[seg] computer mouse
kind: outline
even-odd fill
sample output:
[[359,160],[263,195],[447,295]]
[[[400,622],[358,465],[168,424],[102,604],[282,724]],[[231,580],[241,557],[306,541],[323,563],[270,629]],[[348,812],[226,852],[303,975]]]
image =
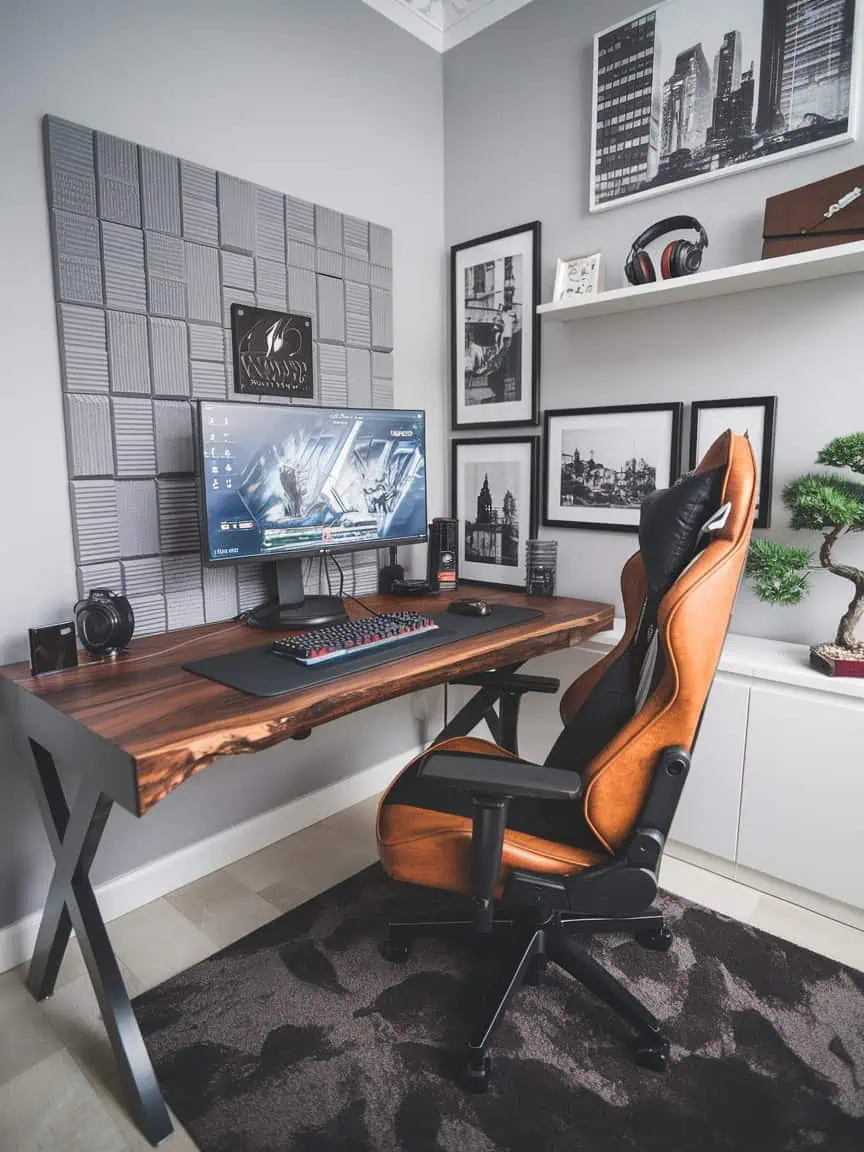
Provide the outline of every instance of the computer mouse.
[[476,617],[482,617],[491,614],[491,607],[485,600],[479,599],[458,599],[451,602],[448,607],[448,611],[453,613]]

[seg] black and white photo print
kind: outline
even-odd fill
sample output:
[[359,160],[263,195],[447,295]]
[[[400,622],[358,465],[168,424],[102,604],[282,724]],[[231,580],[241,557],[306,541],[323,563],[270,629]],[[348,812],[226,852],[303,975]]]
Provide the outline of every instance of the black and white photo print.
[[464,275],[465,339],[464,383],[464,401],[467,407],[483,403],[522,402],[522,356],[524,272],[522,255],[518,254],[493,261],[478,263],[465,268]]
[[753,448],[757,469],[757,501],[754,518],[754,528],[768,528],[771,524],[771,510],[773,486],[773,461],[777,400],[775,396],[732,398],[696,402],[691,407],[690,442],[690,469],[694,468],[716,438],[729,429],[739,435],[747,436]]
[[539,319],[536,314],[539,288],[540,225],[535,223],[453,247],[451,268],[453,369],[452,415],[454,428],[515,426],[536,423],[539,358]]
[[854,140],[858,98],[859,32],[854,0],[665,0],[595,36],[590,209],[594,211],[664,192],[671,185],[698,182]]
[[491,583],[513,588],[524,588],[526,577],[526,541],[536,532],[536,495],[537,441],[535,437],[519,439],[460,440],[453,443],[453,485],[454,515],[459,521],[459,579],[471,583]]
[[544,524],[623,531],[637,531],[641,502],[658,488],[666,488],[679,477],[682,404],[658,404],[550,411],[545,412],[546,467],[544,481]]

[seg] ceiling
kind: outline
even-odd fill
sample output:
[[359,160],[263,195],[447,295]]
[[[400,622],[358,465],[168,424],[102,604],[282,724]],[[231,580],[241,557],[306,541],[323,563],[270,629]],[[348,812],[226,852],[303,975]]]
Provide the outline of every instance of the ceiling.
[[442,53],[527,4],[532,0],[363,0],[371,7]]

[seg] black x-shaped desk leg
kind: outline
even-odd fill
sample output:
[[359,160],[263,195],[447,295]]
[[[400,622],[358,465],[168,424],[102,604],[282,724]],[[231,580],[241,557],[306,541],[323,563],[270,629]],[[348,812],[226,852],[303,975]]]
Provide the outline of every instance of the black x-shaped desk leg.
[[88,971],[137,1124],[154,1147],[171,1133],[173,1128],[88,876],[113,803],[84,773],[71,813],[52,756],[36,742],[29,740],[32,757],[28,757],[35,790],[56,863],[27,980],[28,988],[38,1001],[52,994],[73,926]]

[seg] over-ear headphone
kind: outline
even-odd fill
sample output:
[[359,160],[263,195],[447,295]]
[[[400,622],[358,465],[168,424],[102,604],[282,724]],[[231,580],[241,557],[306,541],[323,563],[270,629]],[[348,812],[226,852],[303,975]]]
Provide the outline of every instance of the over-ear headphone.
[[668,279],[690,275],[698,271],[701,265],[703,251],[709,243],[706,231],[698,220],[690,216],[681,215],[667,218],[652,225],[633,242],[625,264],[625,275],[631,285],[640,285],[656,281],[657,277],[653,263],[645,248],[658,238],[670,232],[684,230],[693,230],[699,233],[699,239],[696,243],[681,239],[669,243],[662,253],[660,267],[662,279]]

